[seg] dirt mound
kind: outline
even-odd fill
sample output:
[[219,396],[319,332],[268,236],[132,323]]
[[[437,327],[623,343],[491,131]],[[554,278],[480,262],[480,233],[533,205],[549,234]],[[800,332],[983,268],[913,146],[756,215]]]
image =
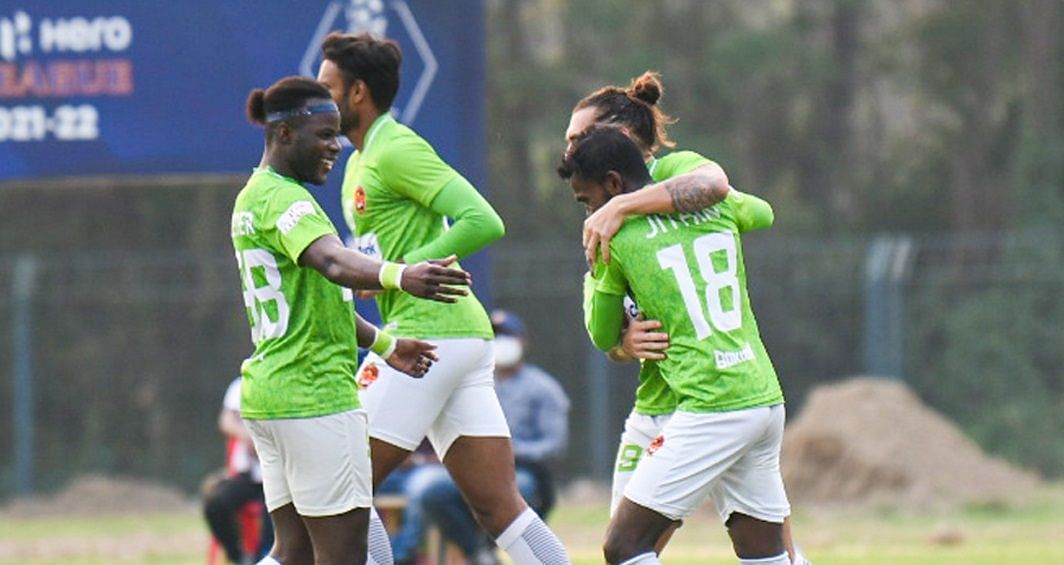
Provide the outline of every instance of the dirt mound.
[[1031,491],[1039,482],[1037,476],[986,455],[953,424],[925,405],[902,383],[885,379],[856,378],[842,383],[818,387],[811,394],[799,417],[787,428],[782,454],[782,470],[790,498],[799,503],[823,505],[883,504],[912,508],[936,508],[968,503],[1007,502]]
[[135,514],[169,511],[188,508],[194,502],[177,490],[169,487],[137,479],[115,478],[93,475],[87,475],[75,480],[63,490],[51,496],[37,496],[16,500],[0,509],[0,514],[15,518],[52,516],[61,515],[92,516],[104,514]]

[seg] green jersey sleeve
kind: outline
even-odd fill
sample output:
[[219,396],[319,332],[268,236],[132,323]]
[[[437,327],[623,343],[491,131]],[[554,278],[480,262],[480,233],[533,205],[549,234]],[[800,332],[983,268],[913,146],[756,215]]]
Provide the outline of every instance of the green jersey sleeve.
[[738,229],[740,233],[771,227],[774,221],[774,213],[770,203],[754,195],[743,193],[733,188],[726,199],[730,204],[735,215]]
[[585,323],[590,337],[597,348],[605,351],[615,346],[623,329],[624,317],[624,308],[623,301],[628,287],[619,261],[616,257],[608,264],[598,260],[590,277],[591,284],[585,283]]
[[418,136],[411,135],[397,139],[386,153],[382,153],[377,165],[381,178],[386,179],[387,187],[395,192],[413,200],[427,209],[443,188],[458,174],[452,167],[442,160],[428,142]]
[[503,221],[482,195],[461,175],[456,174],[431,202],[431,209],[439,215],[453,219],[453,223],[443,235],[407,253],[403,258],[408,264],[428,259],[441,258],[454,254],[463,259],[503,236],[505,232]]
[[269,229],[266,234],[274,248],[282,252],[294,263],[298,264],[300,255],[312,243],[324,235],[337,233],[331,221],[307,190],[293,183],[279,183],[277,188],[270,197],[266,210],[267,216],[264,220]]
[[676,151],[652,162],[650,171],[654,181],[659,182],[683,174],[690,172],[704,165],[713,163],[713,161],[693,151]]
[[[594,345],[601,350],[607,351],[616,345],[623,329],[625,285],[623,275],[614,261],[607,265],[598,260],[593,272],[585,275],[584,286],[584,304],[585,326]],[[620,292],[615,292],[619,282]]]

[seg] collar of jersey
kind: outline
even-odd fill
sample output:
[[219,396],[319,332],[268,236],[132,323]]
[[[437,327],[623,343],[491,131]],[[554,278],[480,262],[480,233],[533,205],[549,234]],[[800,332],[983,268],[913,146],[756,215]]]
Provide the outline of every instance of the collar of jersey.
[[648,171],[652,178],[654,176],[653,175],[657,165],[658,165],[658,161],[655,157],[651,157],[650,161],[647,166],[648,166]]
[[368,150],[372,142],[383,125],[385,123],[389,121],[394,121],[394,119],[388,111],[377,118],[367,131],[364,144],[360,152],[364,155]]
[[302,186],[296,179],[281,174],[275,171],[271,166],[264,167],[266,168],[258,167],[253,168],[253,174],[262,173],[267,174],[276,178],[289,181]]

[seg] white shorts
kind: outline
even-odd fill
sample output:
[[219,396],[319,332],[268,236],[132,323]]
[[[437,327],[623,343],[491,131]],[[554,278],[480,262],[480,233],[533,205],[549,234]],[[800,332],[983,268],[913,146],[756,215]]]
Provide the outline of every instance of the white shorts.
[[292,502],[298,514],[305,516],[329,516],[341,514],[356,508],[369,508],[372,502],[372,470],[370,462],[366,412],[358,409],[320,417],[265,420],[244,420],[255,445],[262,468],[264,493],[267,509],[271,511]]
[[721,518],[726,522],[734,511],[768,522],[780,523],[791,513],[780,471],[779,464],[785,417],[784,405],[775,406],[716,413],[675,412],[658,437],[650,444],[624,491],[625,498],[674,520],[681,520],[693,513],[708,496],[712,499]]
[[625,422],[618,449],[613,474],[611,494],[610,512],[612,516],[624,495],[625,488],[650,443],[659,435],[672,414],[668,414],[652,416],[632,411]]
[[424,377],[416,379],[393,369],[375,354],[368,355],[358,373],[361,400],[369,416],[370,436],[412,452],[427,436],[441,460],[455,440],[462,436],[510,437],[509,428],[494,390],[494,354],[492,341],[473,338],[454,339],[427,340],[437,345],[438,360]]

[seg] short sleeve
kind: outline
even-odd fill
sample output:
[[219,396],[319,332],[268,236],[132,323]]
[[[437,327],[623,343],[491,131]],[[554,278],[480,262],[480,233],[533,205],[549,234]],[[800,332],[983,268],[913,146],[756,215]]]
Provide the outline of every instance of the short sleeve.
[[223,408],[225,409],[239,412],[241,405],[241,378],[237,378],[232,381],[228,387],[223,400]]
[[726,200],[734,212],[740,233],[755,230],[768,228],[774,223],[774,213],[770,204],[761,198],[732,189],[729,193]]
[[294,263],[298,263],[299,257],[310,244],[325,235],[338,233],[331,221],[306,189],[289,183],[281,184],[271,197],[264,222],[278,251],[282,252]]
[[657,160],[657,163],[652,172],[653,179],[657,182],[690,172],[704,165],[714,163],[713,161],[693,151],[678,151],[669,154]]
[[415,201],[427,208],[443,188],[458,175],[457,171],[441,159],[434,149],[423,139],[411,134],[393,142],[381,156],[378,162],[378,168],[381,176],[389,189]]

